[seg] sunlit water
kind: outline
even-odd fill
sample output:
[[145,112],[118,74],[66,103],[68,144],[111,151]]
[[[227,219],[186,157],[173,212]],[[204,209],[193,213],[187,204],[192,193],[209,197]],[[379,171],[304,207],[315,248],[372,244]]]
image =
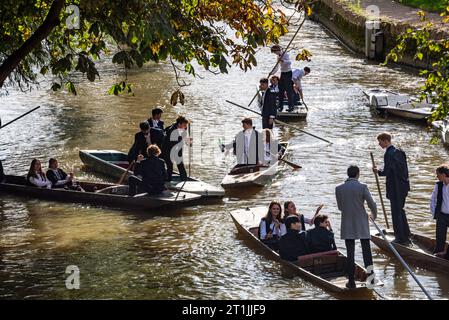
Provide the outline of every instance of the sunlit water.
[[[229,215],[231,210],[243,207],[268,204],[272,199],[292,199],[306,216],[312,215],[320,202],[325,204],[323,211],[331,217],[339,248],[344,250],[344,243],[339,239],[340,219],[334,195],[334,187],[345,179],[347,166],[354,163],[361,167],[361,180],[367,183],[378,201],[374,178],[371,172],[369,152],[373,151],[378,162],[382,160],[383,152],[376,144],[375,136],[382,131],[392,131],[395,143],[407,151],[412,187],[406,207],[411,227],[414,231],[434,236],[434,223],[428,209],[429,198],[434,184],[434,169],[447,159],[448,152],[440,145],[429,145],[431,134],[423,125],[378,116],[367,107],[361,89],[383,87],[409,94],[421,81],[417,76],[405,71],[366,63],[360,57],[351,55],[317,25],[307,21],[295,42],[297,49],[306,48],[313,52],[312,62],[307,64],[313,71],[303,82],[305,98],[310,110],[307,122],[299,123],[298,127],[334,141],[333,146],[288,128],[278,128],[279,136],[292,144],[289,160],[301,164],[303,169],[295,171],[284,165],[272,184],[261,190],[246,190],[228,195],[222,202],[179,210],[157,210],[145,213],[44,201],[1,195],[0,204],[0,298],[21,298],[180,299],[323,299],[336,298],[297,277],[286,277],[279,264],[271,261],[248,247],[238,235]],[[78,155],[79,149],[115,149],[127,152],[140,122],[148,117],[148,113],[154,106],[163,106],[165,123],[170,124],[180,113],[193,120],[192,128],[194,137],[192,175],[218,185],[234,161],[232,156],[224,157],[218,147],[219,140],[228,142],[240,130],[242,117],[252,115],[226,103],[225,98],[247,106],[254,94],[258,80],[272,68],[274,58],[265,47],[257,53],[258,67],[247,73],[233,68],[227,76],[199,72],[203,78],[186,78],[192,85],[183,88],[187,101],[185,105],[169,106],[170,95],[177,87],[171,68],[168,64],[148,65],[127,75],[133,84],[135,96],[114,97],[107,94],[107,89],[125,76],[108,61],[100,64],[102,79],[92,84],[80,78],[77,97],[64,92],[54,93],[47,89],[49,80],[38,90],[26,94],[12,90],[9,95],[0,99],[3,123],[37,105],[42,106],[38,111],[1,131],[0,155],[7,173],[25,174],[32,158],[37,157],[46,162],[49,157],[57,157],[66,170],[73,170],[78,177],[89,179],[105,179],[83,170]],[[423,299],[422,292],[398,261],[385,255],[373,245],[373,251],[376,273],[386,285],[378,291],[386,297],[401,299]],[[422,270],[415,270],[425,287],[437,298],[449,298],[449,281],[442,275]],[[80,267],[81,285],[79,290],[69,290],[65,288],[66,268],[69,264]],[[294,67],[303,67],[304,63],[296,62]],[[361,261],[360,246],[356,257]]]

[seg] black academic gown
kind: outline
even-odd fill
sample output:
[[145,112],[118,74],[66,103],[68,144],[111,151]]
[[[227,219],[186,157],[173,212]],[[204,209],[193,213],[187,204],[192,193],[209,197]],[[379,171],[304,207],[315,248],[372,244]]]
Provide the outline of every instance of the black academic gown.
[[298,233],[298,230],[289,229],[286,234],[282,236],[279,242],[279,252],[282,259],[289,261],[297,261],[298,256],[304,255],[308,253],[308,249],[306,237],[306,233],[304,232]]
[[336,250],[336,247],[334,237],[334,233],[330,231],[324,227],[316,227],[307,231],[307,235],[308,247],[311,253],[315,253],[329,251]]
[[153,155],[148,158],[135,165],[134,174],[142,176],[142,182],[140,185],[140,187],[150,194],[160,193],[165,189],[164,185],[166,178],[167,174],[164,161]]
[[263,129],[267,128],[272,130],[273,126],[269,124],[269,119],[272,117],[276,118],[277,110],[277,94],[273,92],[269,89],[266,90],[266,91],[262,93],[262,121]]

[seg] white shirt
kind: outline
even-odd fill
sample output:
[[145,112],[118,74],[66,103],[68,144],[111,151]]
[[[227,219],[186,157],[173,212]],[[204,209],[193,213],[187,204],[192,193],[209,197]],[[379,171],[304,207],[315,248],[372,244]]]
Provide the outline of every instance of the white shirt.
[[294,83],[298,86],[298,88],[302,90],[301,81],[302,77],[305,76],[305,71],[302,69],[294,69],[292,72],[292,79]]
[[51,189],[52,184],[51,183],[46,177],[45,175],[41,175],[38,173],[36,173],[37,177],[30,177],[29,182],[34,185],[38,187],[45,187],[49,189]]
[[281,73],[286,72],[288,72],[292,70],[291,67],[291,62],[288,53],[284,53],[281,57],[281,53],[279,54],[278,55],[279,63],[277,63],[275,68],[271,74],[274,74],[278,72],[280,66],[280,69]]
[[[276,228],[274,222],[272,222],[269,227],[272,235],[276,235],[281,236],[281,232],[283,224],[281,222],[280,227],[281,228]],[[259,227],[260,229],[260,235],[261,239],[265,239],[268,232],[267,232],[266,228],[266,224],[264,220],[261,220]]]
[[[449,214],[449,184],[447,185],[443,184],[442,196],[443,199],[441,208],[441,212],[444,213]],[[435,217],[435,210],[437,202],[438,186],[438,184],[436,184],[431,196],[430,209],[433,217]]]
[[158,126],[159,120],[156,120],[152,119],[153,127],[158,128]]

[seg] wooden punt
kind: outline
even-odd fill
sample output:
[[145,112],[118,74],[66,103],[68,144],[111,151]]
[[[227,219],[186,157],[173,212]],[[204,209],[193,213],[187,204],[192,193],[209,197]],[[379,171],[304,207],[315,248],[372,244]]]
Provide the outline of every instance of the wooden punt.
[[304,120],[307,118],[308,112],[307,108],[302,104],[300,105],[296,105],[294,106],[292,111],[291,112],[287,111],[289,105],[284,103],[283,111],[278,111],[276,115],[276,118],[284,121],[292,120],[290,121],[300,120]]
[[12,194],[16,196],[20,196],[57,201],[79,203],[83,203],[121,208],[132,208],[149,209],[167,206],[186,206],[193,205],[201,196],[192,193],[180,192],[177,198],[177,192],[166,191],[159,195],[149,195],[145,193],[132,196],[128,196],[128,186],[102,183],[97,183],[80,181],[80,185],[86,192],[67,190],[60,188],[52,189],[42,188],[31,186],[26,183],[26,178],[22,176],[7,175],[2,183],[0,183],[0,192]]
[[[365,269],[356,263],[356,271],[355,278],[357,287],[353,289],[346,288],[347,279],[344,272],[347,257],[343,253],[338,250],[301,256],[296,262],[291,262],[281,259],[278,253],[267,246],[258,239],[258,227],[261,219],[266,213],[267,207],[258,207],[254,208],[241,209],[231,212],[232,219],[239,233],[245,237],[253,246],[259,249],[266,255],[305,280],[333,293],[369,293],[372,291],[365,285],[368,275]],[[375,286],[383,285],[380,281]]]
[[[449,261],[445,259],[433,255],[432,253],[435,247],[436,240],[420,234],[412,233],[411,237],[412,245],[408,246],[401,245],[396,243],[391,243],[404,259],[406,261],[418,267],[438,272],[449,274]],[[371,236],[371,241],[384,251],[392,255],[393,253],[389,247],[388,244],[377,231],[372,231]],[[394,239],[394,233],[388,230],[383,233],[390,242]],[[446,248],[449,246],[446,242]]]
[[[125,173],[130,164],[127,160],[127,154],[116,150],[79,150],[79,156],[83,163],[94,171],[119,180]],[[178,191],[182,188],[183,191],[200,195],[207,198],[215,198],[224,196],[224,190],[220,187],[214,186],[198,179],[191,177],[189,177],[187,182],[181,181],[179,174],[175,172],[173,174],[173,180],[168,183],[168,188],[171,190]],[[124,181],[127,181],[128,177],[134,173],[129,170],[125,177]]]
[[[279,161],[270,166],[256,166],[258,165],[241,167],[237,169],[237,166],[234,166],[232,170],[224,177],[221,183],[221,186],[226,189],[236,188],[243,187],[260,187],[265,185],[271,181],[277,172]],[[285,157],[289,143],[285,142],[280,142],[279,144],[282,148],[283,152],[281,158]]]

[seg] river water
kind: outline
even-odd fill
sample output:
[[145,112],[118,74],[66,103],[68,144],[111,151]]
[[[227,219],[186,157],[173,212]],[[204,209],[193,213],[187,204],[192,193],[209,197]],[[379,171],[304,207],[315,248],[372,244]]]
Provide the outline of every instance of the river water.
[[[165,299],[329,299],[338,298],[298,278],[287,277],[276,262],[271,261],[248,247],[238,235],[229,215],[231,210],[249,206],[267,205],[272,199],[283,200],[291,199],[306,216],[312,215],[319,204],[325,203],[323,212],[331,217],[339,248],[344,250],[344,244],[339,238],[340,220],[334,195],[335,186],[345,180],[347,166],[352,163],[361,166],[361,180],[367,183],[379,205],[374,177],[370,169],[370,150],[381,165],[383,154],[374,137],[382,131],[392,132],[395,143],[403,148],[408,156],[412,189],[406,205],[410,225],[414,231],[434,236],[434,223],[429,212],[429,198],[435,181],[434,168],[447,160],[448,152],[441,144],[429,145],[431,134],[424,125],[378,116],[367,107],[361,88],[383,87],[410,94],[422,81],[417,75],[397,68],[379,67],[351,54],[317,24],[307,21],[294,43],[297,49],[308,48],[313,54],[312,61],[306,64],[313,70],[303,81],[306,101],[310,110],[307,122],[299,123],[299,127],[333,141],[331,145],[288,128],[277,128],[279,136],[291,143],[290,161],[301,164],[303,169],[295,171],[284,165],[272,184],[261,190],[244,190],[226,196],[222,202],[178,210],[156,210],[145,213],[74,204],[68,204],[1,195],[0,202],[0,298]],[[225,98],[247,106],[254,94],[258,80],[272,69],[274,58],[266,47],[257,53],[258,67],[246,73],[234,67],[226,76],[200,72],[203,78],[187,79],[192,85],[183,88],[187,101],[184,106],[169,107],[169,98],[177,84],[169,64],[151,64],[128,74],[129,81],[134,83],[135,96],[114,97],[107,94],[108,87],[125,76],[107,60],[100,65],[102,78],[93,84],[79,78],[78,96],[49,90],[49,79],[39,89],[26,93],[11,90],[9,95],[0,98],[3,123],[37,105],[42,106],[39,110],[1,131],[0,155],[7,173],[25,174],[32,158],[37,157],[46,162],[49,157],[57,157],[64,168],[84,179],[105,179],[83,170],[78,154],[79,149],[115,149],[127,152],[140,121],[145,120],[153,107],[162,106],[167,125],[180,113],[193,120],[192,129],[194,138],[192,174],[214,184],[219,183],[233,163],[232,156],[224,157],[218,147],[218,140],[230,141],[240,128],[242,116],[254,116],[226,103]],[[385,285],[378,291],[385,297],[398,299],[424,299],[424,295],[398,261],[372,246],[376,273]],[[439,274],[415,268],[418,278],[435,298],[449,298],[449,280]],[[65,285],[66,269],[70,265],[79,266],[81,283],[79,290],[68,290]],[[357,260],[361,262],[360,246],[357,245]],[[295,62],[295,67],[304,67],[304,63]]]

